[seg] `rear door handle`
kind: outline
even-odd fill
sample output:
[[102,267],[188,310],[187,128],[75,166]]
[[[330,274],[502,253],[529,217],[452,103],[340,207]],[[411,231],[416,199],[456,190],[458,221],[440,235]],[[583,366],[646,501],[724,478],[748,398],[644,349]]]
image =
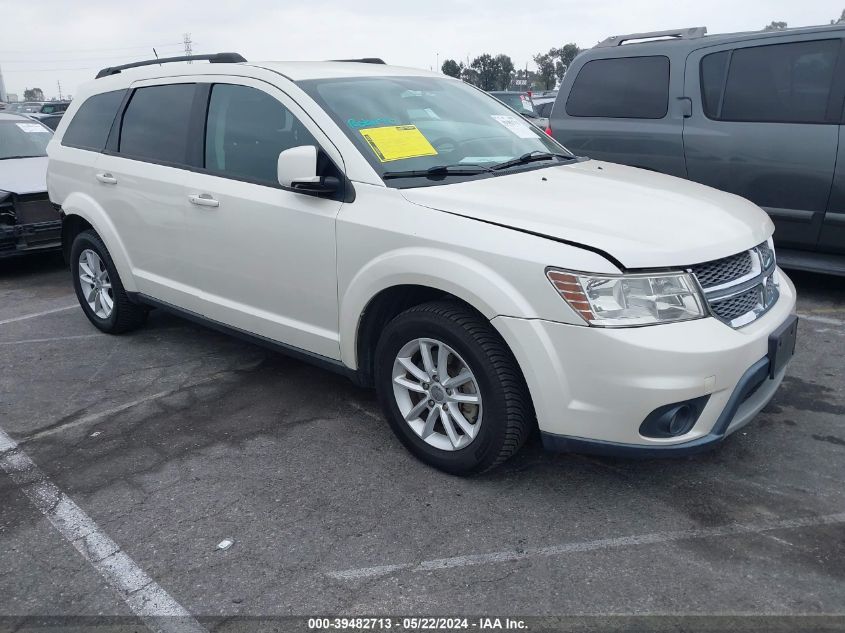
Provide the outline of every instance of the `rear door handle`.
[[690,118],[692,115],[692,99],[688,97],[679,97],[678,99],[680,106],[680,113],[683,118]]
[[106,172],[102,173],[97,173],[96,177],[99,182],[106,184],[117,184],[117,180],[111,173]]
[[201,194],[191,194],[187,197],[191,203],[198,206],[211,207],[219,207],[219,201],[215,199],[209,194],[205,193]]

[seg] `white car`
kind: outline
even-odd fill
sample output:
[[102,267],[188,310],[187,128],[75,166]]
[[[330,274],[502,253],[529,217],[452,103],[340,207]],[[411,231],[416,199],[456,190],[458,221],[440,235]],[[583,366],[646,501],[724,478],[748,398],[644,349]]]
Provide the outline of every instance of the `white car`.
[[235,53],[204,56],[213,64],[176,65],[157,60],[104,70],[78,93],[49,146],[49,196],[63,211],[63,235],[80,304],[93,324],[105,332],[118,334],[140,326],[151,307],[164,308],[333,369],[377,390],[387,419],[397,436],[419,459],[451,473],[483,472],[513,455],[537,426],[547,448],[584,452],[652,456],[687,454],[709,447],[751,420],[774,395],[793,353],[796,333],[795,287],[776,265],[771,242],[773,224],[762,210],[744,199],[680,179],[576,156],[493,98],[460,81],[421,70],[358,62],[248,63]]
[[0,112],[0,260],[10,257],[60,249],[61,220],[58,212],[50,202],[47,195],[46,174],[48,161],[46,150],[53,131],[44,125],[25,116]]

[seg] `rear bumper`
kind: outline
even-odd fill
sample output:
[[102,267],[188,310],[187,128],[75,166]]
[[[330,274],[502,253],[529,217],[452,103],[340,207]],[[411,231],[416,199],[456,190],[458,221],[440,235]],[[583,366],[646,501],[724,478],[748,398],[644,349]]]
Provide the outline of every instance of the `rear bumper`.
[[55,221],[51,221],[20,225],[0,226],[0,259],[30,253],[57,250],[61,248],[61,221],[58,217]]

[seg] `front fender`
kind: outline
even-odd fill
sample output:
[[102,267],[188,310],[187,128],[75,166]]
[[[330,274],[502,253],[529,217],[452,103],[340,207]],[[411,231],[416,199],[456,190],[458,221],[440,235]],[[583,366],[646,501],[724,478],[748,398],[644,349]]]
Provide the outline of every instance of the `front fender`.
[[369,302],[382,291],[395,286],[406,285],[424,286],[449,293],[463,300],[489,319],[499,315],[522,316],[533,313],[530,303],[520,290],[491,268],[469,257],[454,252],[428,247],[408,247],[385,253],[373,259],[360,269],[347,286],[340,299],[339,312],[341,359],[348,367],[357,368],[357,356],[356,343],[362,316]]
[[75,192],[68,195],[62,203],[62,210],[65,217],[76,215],[88,222],[97,233],[106,246],[117,270],[120,280],[126,291],[131,292],[137,292],[137,287],[132,272],[132,266],[126,249],[107,213],[91,196],[80,192]]

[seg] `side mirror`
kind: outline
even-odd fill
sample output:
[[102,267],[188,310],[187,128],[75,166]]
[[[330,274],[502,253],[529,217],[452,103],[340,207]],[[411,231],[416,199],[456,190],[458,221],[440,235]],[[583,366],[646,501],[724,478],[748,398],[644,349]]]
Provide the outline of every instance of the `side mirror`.
[[337,178],[329,177],[320,177],[317,173],[317,148],[311,145],[291,148],[280,152],[277,163],[277,177],[281,186],[303,193],[316,195],[333,193],[339,189],[340,183]]

